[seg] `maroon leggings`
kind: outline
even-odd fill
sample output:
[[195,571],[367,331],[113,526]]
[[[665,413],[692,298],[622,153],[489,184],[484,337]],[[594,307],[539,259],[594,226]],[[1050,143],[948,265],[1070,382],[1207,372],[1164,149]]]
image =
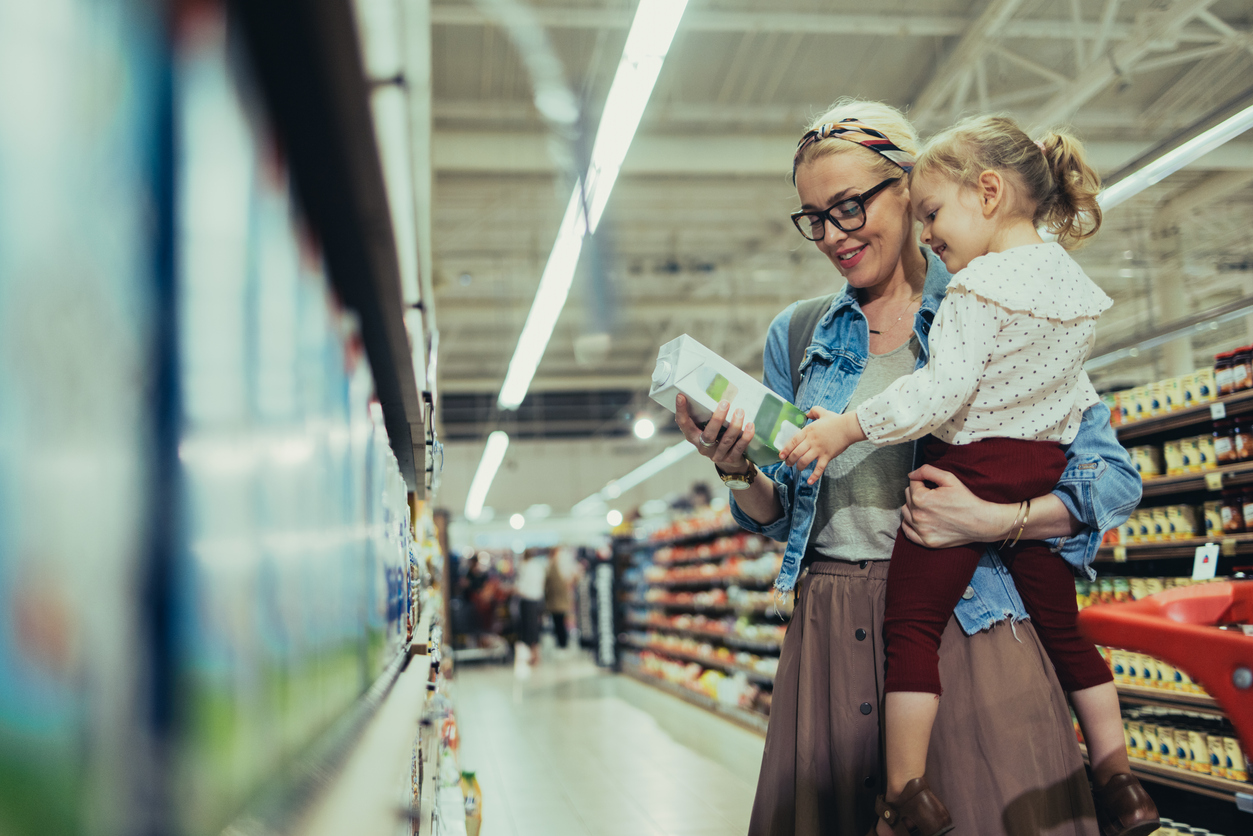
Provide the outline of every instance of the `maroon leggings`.
[[[938,650],[943,629],[963,595],[987,546],[982,543],[943,549],[931,549],[915,544],[899,530],[888,573],[884,627],[886,667],[884,690],[941,693],[938,666]],[[1034,539],[999,551],[1065,692],[1071,692],[1113,680],[1110,671],[1093,646],[1078,631],[1074,576],[1068,564],[1042,541]],[[1063,449],[1058,443],[1007,439],[986,439],[965,445],[951,445],[931,438],[923,446],[926,462],[955,475],[979,498],[998,503],[1017,502],[1051,492],[1067,464]]]

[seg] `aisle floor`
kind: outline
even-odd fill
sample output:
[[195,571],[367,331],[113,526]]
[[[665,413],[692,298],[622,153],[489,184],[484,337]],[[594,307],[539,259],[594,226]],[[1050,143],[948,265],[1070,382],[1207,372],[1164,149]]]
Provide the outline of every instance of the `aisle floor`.
[[555,653],[550,648],[528,679],[517,678],[512,668],[499,665],[462,665],[457,673],[451,696],[457,709],[462,768],[476,770],[483,796],[483,836],[741,836],[746,832],[765,739],[705,710],[628,677],[600,671],[582,651]]

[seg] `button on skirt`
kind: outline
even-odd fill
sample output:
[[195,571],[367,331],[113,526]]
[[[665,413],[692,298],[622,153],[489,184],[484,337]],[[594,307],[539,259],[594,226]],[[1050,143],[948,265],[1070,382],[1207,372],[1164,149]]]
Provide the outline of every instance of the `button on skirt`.
[[[762,765],[750,825],[749,836],[865,836],[874,822],[874,798],[883,791],[880,724],[883,701],[882,625],[888,561],[859,563],[817,560],[802,579],[800,596],[782,647]],[[1030,622],[1011,627],[1008,621],[968,638],[953,618],[946,627],[939,652],[943,692],[926,765],[928,782],[948,807],[961,836],[1097,836],[1093,804],[1067,704]]]

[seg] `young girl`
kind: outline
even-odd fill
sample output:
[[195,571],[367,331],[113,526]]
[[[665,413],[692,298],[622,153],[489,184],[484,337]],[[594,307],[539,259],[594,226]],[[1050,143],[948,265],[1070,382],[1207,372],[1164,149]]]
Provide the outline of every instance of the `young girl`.
[[[1075,138],[1053,132],[1037,144],[1006,117],[978,117],[961,123],[930,141],[918,158],[909,180],[911,204],[923,226],[922,237],[954,275],[930,331],[930,363],[846,414],[812,409],[811,421],[780,454],[791,466],[816,464],[809,483],[817,482],[828,462],[852,444],[867,439],[880,446],[933,436],[924,443],[926,462],[954,474],[983,500],[1020,503],[1000,551],[1061,683],[1070,696],[1092,754],[1096,804],[1103,836],[1143,836],[1160,826],[1156,808],[1129,769],[1117,697],[1108,666],[1077,630],[1073,575],[1069,565],[1041,541],[1019,541],[1030,515],[1030,498],[1051,490],[1067,465],[1062,446],[1074,440],[1084,411],[1098,399],[1082,367],[1093,343],[1097,318],[1112,303],[1065,251],[1095,234],[1102,218],[1095,198],[1100,184]],[[947,811],[924,780],[927,751],[941,691],[938,670],[939,637],[986,549],[984,544],[933,550],[915,544],[899,531],[889,567],[884,624],[887,793],[876,803],[881,833],[913,829],[923,836],[935,836],[953,828]],[[1058,241],[1046,244],[1036,230],[1043,224]]]

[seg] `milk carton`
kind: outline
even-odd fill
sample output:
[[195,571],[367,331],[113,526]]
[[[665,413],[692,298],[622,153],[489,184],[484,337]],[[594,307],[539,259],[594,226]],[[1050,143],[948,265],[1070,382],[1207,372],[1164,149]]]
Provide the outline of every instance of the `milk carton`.
[[690,411],[697,423],[703,426],[712,416],[720,401],[730,401],[730,413],[740,408],[755,427],[755,434],[746,451],[747,458],[760,466],[779,462],[779,451],[806,423],[806,416],[795,406],[688,335],[683,335],[661,346],[650,389],[650,398],[674,412],[677,393],[687,396]]

